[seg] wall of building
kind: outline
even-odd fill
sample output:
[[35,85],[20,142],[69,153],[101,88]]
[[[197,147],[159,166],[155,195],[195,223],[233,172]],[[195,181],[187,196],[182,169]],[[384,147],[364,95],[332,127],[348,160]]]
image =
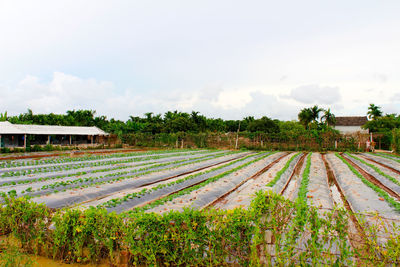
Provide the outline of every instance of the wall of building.
[[368,133],[368,130],[362,129],[361,126],[334,126],[335,129],[340,131],[340,133],[346,134],[359,132],[362,133]]

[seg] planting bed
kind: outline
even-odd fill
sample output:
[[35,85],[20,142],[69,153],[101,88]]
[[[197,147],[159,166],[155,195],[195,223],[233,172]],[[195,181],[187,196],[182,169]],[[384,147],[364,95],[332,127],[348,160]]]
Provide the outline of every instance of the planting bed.
[[[109,259],[114,263],[122,260],[114,258],[113,254],[126,249],[128,262],[150,264],[160,260],[166,263],[179,265],[178,255],[172,256],[174,249],[161,246],[164,251],[136,251],[157,242],[157,235],[150,237],[152,231],[160,227],[160,238],[174,238],[162,236],[162,231],[172,228],[186,236],[192,234],[193,238],[180,253],[189,253],[188,259],[194,255],[202,255],[197,264],[204,265],[204,261],[218,256],[210,254],[217,246],[195,241],[208,235],[199,236],[201,231],[220,231],[210,224],[210,220],[224,228],[226,232],[219,232],[221,246],[228,246],[214,263],[255,263],[254,260],[279,264],[286,257],[285,264],[304,262],[312,264],[332,264],[338,260],[348,265],[377,260],[390,264],[398,263],[398,254],[390,250],[394,239],[400,243],[396,224],[400,222],[400,158],[388,155],[365,153],[360,154],[348,153],[267,152],[212,150],[161,150],[100,154],[77,157],[55,157],[0,161],[0,191],[3,195],[1,216],[12,216],[10,207],[18,208],[16,197],[25,196],[29,198],[27,209],[45,209],[54,219],[46,215],[38,231],[50,231],[39,238],[51,236],[60,231],[65,235],[85,234],[91,241],[82,241],[73,254],[67,254],[66,248],[61,248],[63,241],[54,238],[49,241],[56,249],[55,257],[70,261],[94,261],[84,248],[96,246],[101,238],[109,239],[102,249],[109,251]],[[116,223],[103,229],[108,234],[110,226],[115,233],[112,237],[91,236],[100,229],[83,232],[85,220],[94,214]],[[3,217],[0,221],[1,233],[14,232],[15,222]],[[62,222],[78,224],[73,233],[61,229]],[[317,250],[331,256],[318,258],[311,250]],[[235,241],[235,232],[229,227],[233,227],[243,235]],[[262,237],[255,233],[256,229],[264,233]],[[36,212],[23,219],[37,216]],[[38,207],[31,203],[45,204]],[[151,255],[162,255],[155,259]],[[203,230],[196,230],[199,224]]]

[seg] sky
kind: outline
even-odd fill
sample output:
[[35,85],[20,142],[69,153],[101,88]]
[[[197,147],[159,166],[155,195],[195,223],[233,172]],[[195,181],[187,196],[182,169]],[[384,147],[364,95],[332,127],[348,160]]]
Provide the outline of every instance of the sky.
[[316,105],[330,109],[336,116],[365,115],[370,102],[381,106],[384,113],[400,113],[400,0],[308,1],[268,1],[204,0],[200,1],[156,0],[137,1],[133,0],[77,0],[37,1],[0,0],[0,111],[13,115],[26,112],[29,107],[35,113],[63,113],[67,110],[86,109],[96,110],[98,115],[124,120],[132,116],[143,116],[145,112],[163,113],[169,110],[190,112],[194,110],[211,117],[229,119],[238,119],[248,116],[264,116],[284,120],[296,119],[299,109]]

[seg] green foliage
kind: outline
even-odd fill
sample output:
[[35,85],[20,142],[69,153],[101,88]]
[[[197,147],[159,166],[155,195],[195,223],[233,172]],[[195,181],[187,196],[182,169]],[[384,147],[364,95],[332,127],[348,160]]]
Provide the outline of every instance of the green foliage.
[[383,115],[382,114],[381,107],[375,105],[371,103],[368,108],[368,113],[367,111],[368,118],[374,120],[379,117]]
[[299,188],[298,197],[298,201],[300,201],[306,203],[307,203],[307,194],[308,190],[309,178],[311,162],[311,157],[312,153],[309,153],[306,160],[306,165],[302,175],[302,178],[301,183]]
[[34,263],[32,259],[28,257],[28,255],[21,253],[20,249],[16,246],[14,245],[4,241],[0,241],[0,266],[5,267],[29,267],[34,266]]
[[400,129],[396,128],[397,129],[393,129],[392,132],[393,139],[391,140],[393,140],[392,144],[392,148],[396,153],[400,153]]
[[[101,208],[90,208],[86,210],[69,210],[51,211],[40,205],[21,199],[2,197],[7,205],[0,206],[1,229],[9,229],[21,244],[23,249],[35,247],[38,253],[69,262],[96,262],[107,258],[112,265],[123,263],[137,266],[158,265],[224,266],[234,264],[246,266],[269,265],[273,263],[280,266],[301,266],[342,265],[346,266],[380,264],[381,260],[386,264],[395,264],[399,260],[400,240],[398,228],[387,229],[391,234],[385,243],[376,248],[377,226],[365,225],[365,230],[372,239],[361,251],[351,249],[349,242],[349,216],[345,210],[337,209],[321,214],[317,208],[306,206],[303,201],[292,202],[271,192],[259,191],[247,210],[243,209],[227,210],[200,210],[186,209],[181,212],[173,211],[161,215],[153,213],[137,212],[133,217],[125,217],[108,212]],[[375,248],[383,257],[377,258],[372,254],[365,258],[360,257],[355,263],[352,258],[357,255],[364,255],[364,251],[370,251]],[[9,257],[7,261],[13,260]]]

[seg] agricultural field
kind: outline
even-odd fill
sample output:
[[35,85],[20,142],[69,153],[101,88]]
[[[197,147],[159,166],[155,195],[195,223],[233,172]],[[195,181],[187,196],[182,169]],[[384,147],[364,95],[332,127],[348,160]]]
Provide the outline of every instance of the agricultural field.
[[14,236],[29,253],[36,253],[68,262],[100,262],[106,260],[118,265],[162,264],[221,265],[237,264],[242,265],[267,264],[286,265],[302,263],[317,265],[340,263],[344,265],[375,264],[398,264],[400,259],[400,239],[397,225],[400,221],[400,156],[379,153],[339,153],[206,150],[168,150],[99,154],[74,157],[66,156],[0,161],[0,189],[3,205],[0,211],[0,234]]

